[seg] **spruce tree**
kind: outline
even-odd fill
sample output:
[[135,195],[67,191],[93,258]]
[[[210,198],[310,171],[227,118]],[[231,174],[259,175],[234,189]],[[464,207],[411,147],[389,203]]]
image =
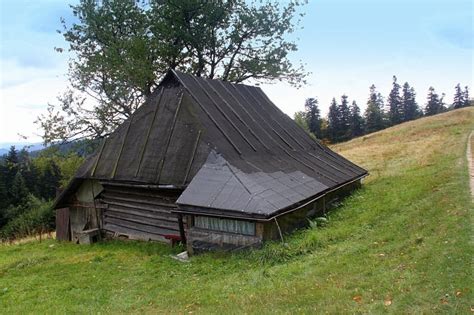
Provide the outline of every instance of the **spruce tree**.
[[339,141],[340,129],[341,121],[340,123],[340,118],[339,107],[334,97],[331,102],[331,104],[329,108],[328,119],[328,137],[331,142],[337,142]]
[[5,210],[8,206],[10,202],[8,194],[8,189],[9,185],[7,183],[7,178],[8,170],[4,162],[5,161],[0,160],[0,229],[6,222],[6,215]]
[[18,171],[15,176],[10,187],[9,191],[10,203],[15,206],[21,205],[25,203],[28,195],[28,190],[25,183],[24,179],[20,172]]
[[470,103],[469,94],[468,86],[465,86],[465,88],[463,94],[464,99],[464,103],[463,107],[467,107],[471,105]]
[[349,139],[350,137],[350,123],[351,113],[349,105],[348,96],[346,95],[342,95],[341,98],[341,103],[339,106],[339,112],[340,118],[339,120],[340,124],[338,128],[339,132],[339,141],[344,141]]
[[316,136],[316,138],[320,139],[322,138],[321,129],[321,120],[320,111],[318,105],[318,100],[315,98],[308,98],[305,102],[305,117],[309,131]]
[[401,103],[403,108],[403,112],[402,121],[408,121],[416,119],[421,115],[420,110],[415,98],[416,94],[413,87],[411,87],[406,81],[403,86],[402,91]]
[[364,115],[366,124],[365,125],[367,133],[375,132],[384,128],[383,113],[382,109],[383,103],[380,93],[377,92],[374,84],[370,88],[369,98],[367,102],[367,107]]
[[39,188],[40,193],[40,197],[41,197],[47,200],[54,198],[56,194],[56,190],[59,186],[60,181],[61,179],[61,175],[60,170],[56,163],[52,159],[48,159],[48,164],[45,168],[43,173],[40,178],[42,184]]
[[430,87],[428,93],[427,99],[427,103],[425,107],[425,113],[427,116],[434,115],[438,114],[444,111],[443,98],[443,97],[440,98],[433,87]]
[[455,95],[454,93],[452,108],[455,109],[461,108],[464,107],[465,104],[464,93],[461,88],[460,84],[458,83],[455,87]]
[[357,137],[363,135],[364,131],[364,121],[360,113],[360,109],[357,104],[354,100],[350,108],[350,134],[351,138]]
[[18,152],[15,148],[15,146],[11,146],[5,158],[5,165],[7,170],[5,176],[5,180],[7,187],[11,187],[14,178],[19,169],[19,163]]
[[394,74],[393,78],[392,89],[389,95],[388,100],[388,108],[389,106],[388,115],[388,119],[389,125],[394,125],[398,124],[402,122],[403,112],[402,103],[400,95],[400,86],[397,82],[396,76]]

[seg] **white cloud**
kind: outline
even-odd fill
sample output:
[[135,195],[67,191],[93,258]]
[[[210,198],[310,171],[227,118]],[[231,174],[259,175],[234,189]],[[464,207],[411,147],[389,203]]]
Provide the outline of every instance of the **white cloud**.
[[34,122],[41,113],[44,113],[48,102],[55,102],[56,97],[66,86],[66,81],[62,73],[66,72],[61,66],[51,69],[40,69],[32,67],[22,67],[14,62],[0,60],[2,77],[0,87],[0,142],[17,141],[22,140],[18,134],[27,136],[29,141],[39,141],[39,132]]

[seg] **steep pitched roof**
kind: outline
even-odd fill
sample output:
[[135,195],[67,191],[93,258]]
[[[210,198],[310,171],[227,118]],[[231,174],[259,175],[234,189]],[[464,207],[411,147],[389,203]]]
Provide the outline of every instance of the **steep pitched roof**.
[[196,207],[224,210],[230,212],[267,216],[276,211],[365,175],[366,171],[314,140],[269,100],[260,88],[201,78],[171,70],[149,99],[103,143],[92,159],[82,167],[77,178],[94,178],[104,181],[117,181],[187,188],[178,200],[181,209]]

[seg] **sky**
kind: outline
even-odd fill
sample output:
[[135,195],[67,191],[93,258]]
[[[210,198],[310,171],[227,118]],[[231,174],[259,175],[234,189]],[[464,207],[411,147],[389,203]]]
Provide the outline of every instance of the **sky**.
[[[446,93],[446,102],[450,104],[456,83],[469,86],[473,97],[473,6],[470,0],[311,0],[304,8],[305,15],[301,24],[303,28],[292,35],[300,49],[289,57],[296,64],[302,62],[309,73],[307,85],[299,89],[282,82],[260,85],[277,106],[292,118],[295,111],[303,110],[305,98],[317,97],[323,114],[327,113],[331,99],[346,94],[364,110],[370,85],[375,84],[382,95],[387,96],[391,88],[392,76],[396,75],[401,84],[407,81],[416,89],[418,103],[424,106],[429,86],[433,86],[439,94]],[[66,79],[68,55],[55,52],[54,47],[67,47],[62,36],[55,31],[60,28],[60,18],[72,20],[72,13],[68,3],[76,3],[62,0],[0,0],[0,142],[39,142],[41,132],[34,123],[37,117],[46,111],[47,103],[56,103],[56,98],[68,85]]]

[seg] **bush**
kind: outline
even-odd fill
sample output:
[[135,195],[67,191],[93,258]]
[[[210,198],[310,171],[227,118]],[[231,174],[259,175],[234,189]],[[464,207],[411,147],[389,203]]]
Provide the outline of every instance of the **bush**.
[[18,215],[10,219],[6,225],[1,228],[0,233],[0,239],[5,240],[14,239],[37,234],[43,232],[54,230],[55,224],[55,216],[54,211],[52,208],[52,201],[44,202],[46,201],[41,200],[30,194],[28,195],[26,204],[15,207],[11,207],[6,211],[9,213],[17,213]]

